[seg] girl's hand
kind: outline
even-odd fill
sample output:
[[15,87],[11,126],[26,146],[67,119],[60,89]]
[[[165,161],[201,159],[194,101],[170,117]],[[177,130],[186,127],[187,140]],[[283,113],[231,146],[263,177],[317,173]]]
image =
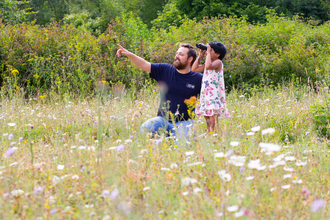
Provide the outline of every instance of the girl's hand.
[[211,47],[208,43],[206,46],[207,46],[207,52],[210,53],[212,48]]
[[198,56],[200,60],[203,59],[204,56],[206,52],[207,51],[199,49],[199,55]]

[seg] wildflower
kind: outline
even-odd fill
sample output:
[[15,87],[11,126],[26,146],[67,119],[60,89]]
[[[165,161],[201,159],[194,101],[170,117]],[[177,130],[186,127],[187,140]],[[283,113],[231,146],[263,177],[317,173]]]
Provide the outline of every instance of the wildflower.
[[246,158],[246,156],[238,156],[234,155],[230,157],[228,161],[228,163],[235,165],[233,166],[242,167],[244,165]]
[[79,180],[79,176],[77,175],[73,175],[72,178],[74,180]]
[[247,179],[245,180],[251,180],[255,178],[254,176],[249,176],[245,178]]
[[15,75],[19,73],[19,71],[15,69],[11,71],[13,75]]
[[174,163],[170,165],[171,170],[172,169],[175,169],[179,166],[175,163]]
[[234,214],[235,218],[241,217],[245,215],[245,211],[241,209],[241,210],[237,212]]
[[64,169],[65,165],[57,165],[57,169],[62,170]]
[[266,168],[266,165],[262,166],[261,167],[260,160],[261,159],[256,159],[258,160],[252,160],[248,163],[247,167],[248,165],[248,168],[253,169],[262,170]]
[[298,166],[303,166],[307,165],[307,161],[303,162],[302,163],[299,159],[295,164]]
[[227,206],[227,211],[230,212],[235,212],[240,208],[236,205],[228,207]]
[[52,215],[56,213],[57,213],[57,209],[52,209],[49,213]]
[[44,188],[39,186],[38,186],[34,189],[34,193],[37,194],[41,194],[43,192]]
[[260,126],[256,126],[256,127],[251,128],[251,131],[255,132],[260,130]]
[[8,126],[12,127],[17,125],[15,124],[17,123],[8,123]]
[[13,166],[19,165],[18,164],[18,162],[14,162],[9,165],[10,167]]
[[239,142],[235,141],[234,142],[230,142],[230,145],[234,147],[234,146],[238,146],[239,144]]
[[125,202],[120,202],[117,207],[117,208],[123,212],[124,214],[129,215],[131,213],[131,209],[129,205],[130,204],[128,204]]
[[117,188],[113,190],[110,194],[110,196],[111,200],[112,200],[116,199],[119,194],[119,190]]
[[273,165],[269,165],[269,168],[274,168],[280,165],[284,165],[283,166],[287,163],[284,161],[276,161],[276,163],[275,161]]
[[283,179],[290,178],[292,178],[292,174],[285,174],[287,175],[283,175]]
[[13,140],[11,139],[15,136],[13,134],[9,134],[8,137],[9,140]]
[[231,176],[228,172],[227,174],[225,170],[220,170],[222,171],[218,171],[218,173],[220,177],[223,181],[227,181],[227,182],[231,180]]
[[113,114],[112,116],[111,114],[110,119],[115,119],[116,118]]
[[187,166],[191,166],[200,165],[204,166],[206,165],[201,162],[195,162],[193,163],[187,164]]
[[18,142],[19,140],[19,142],[23,140],[23,137],[19,137]]
[[289,167],[285,167],[287,166],[283,167],[283,170],[289,172],[293,172],[295,170],[293,168]]
[[8,158],[9,157],[13,154],[14,154],[14,152],[19,148],[15,147],[10,147],[12,148],[9,148],[6,152],[4,156]]
[[150,187],[145,187],[141,190],[146,191],[150,190]]
[[303,194],[305,199],[307,199],[309,197],[310,191],[306,188],[305,187],[302,191]]
[[226,154],[226,157],[229,157],[233,152],[233,150],[231,149],[229,149]]
[[303,182],[300,178],[299,180],[294,180],[291,182],[296,184],[298,184],[296,183],[301,184]]
[[103,190],[101,194],[101,197],[105,198],[109,196],[110,194],[111,193],[107,190]]
[[95,206],[92,204],[87,204],[86,203],[85,208],[91,208]]
[[194,151],[189,151],[185,152],[186,157],[187,156],[190,156],[194,154]]
[[61,180],[62,179],[57,176],[53,176],[53,181],[52,179],[53,185],[57,185]]
[[10,193],[15,197],[18,197],[23,194],[24,194],[24,191],[19,189],[18,190],[14,190]]
[[285,156],[282,154],[279,155],[275,158],[271,159],[276,162],[277,162],[282,160]]
[[119,152],[123,151],[125,146],[122,144],[121,144],[117,146],[117,151]]
[[325,207],[326,203],[325,201],[321,199],[316,199],[318,200],[314,200],[310,207],[311,211],[313,212],[317,212],[323,208]]
[[170,171],[170,169],[168,168],[163,167],[162,166],[161,171]]
[[269,143],[259,143],[259,147],[261,147],[264,151],[269,152],[278,151],[282,148],[280,146],[275,144]]
[[162,139],[157,139],[155,142],[156,145],[159,145],[162,141]]
[[284,185],[280,187],[283,189],[289,189],[291,187],[288,183],[288,185]]
[[103,220],[111,220],[111,217],[109,215],[105,215],[102,219]]
[[189,194],[189,191],[184,192],[182,193],[184,197],[185,196]]
[[201,189],[197,187],[198,188],[193,189],[193,192],[196,194],[198,194],[198,192],[202,192],[202,189]]
[[196,179],[188,177],[186,177],[181,180],[182,185],[187,186],[191,185],[198,182]]
[[246,133],[246,135],[250,136],[254,135],[254,132],[250,132]]
[[240,173],[242,174],[245,168],[242,166],[240,168]]
[[220,153],[214,153],[215,158],[221,158],[225,157],[225,154],[222,152],[218,152]]
[[272,134],[276,131],[275,130],[274,128],[270,128],[262,130],[262,135],[267,134]]
[[297,159],[293,156],[286,156],[285,159],[287,161],[293,161]]

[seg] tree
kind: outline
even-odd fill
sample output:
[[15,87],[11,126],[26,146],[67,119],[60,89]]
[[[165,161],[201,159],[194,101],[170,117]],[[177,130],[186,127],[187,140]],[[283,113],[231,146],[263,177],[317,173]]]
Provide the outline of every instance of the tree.
[[1,19],[6,23],[10,24],[14,24],[21,23],[27,20],[27,16],[32,13],[30,10],[32,8],[28,8],[24,7],[31,1],[27,0],[20,0],[22,1],[16,0],[1,0],[0,3],[0,19]]

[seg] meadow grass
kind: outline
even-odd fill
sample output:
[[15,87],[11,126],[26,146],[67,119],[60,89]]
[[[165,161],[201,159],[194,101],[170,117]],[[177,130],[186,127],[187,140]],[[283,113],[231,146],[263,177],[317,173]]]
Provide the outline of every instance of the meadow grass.
[[157,88],[144,89],[135,93],[133,98],[132,92],[117,94],[96,98],[81,98],[46,96],[26,100],[18,96],[11,99],[1,97],[0,134],[2,156],[0,163],[0,193],[1,219],[231,219],[239,218],[244,219],[325,219],[330,217],[328,206],[329,196],[329,152],[327,141],[320,138],[314,130],[310,106],[316,103],[324,101],[325,97],[322,91],[317,93],[306,87],[289,86],[278,89],[268,89],[247,95],[234,91],[227,95],[228,107],[232,117],[219,120],[219,128],[216,133],[207,134],[204,118],[197,118],[188,140],[167,137],[163,134],[153,136],[140,132],[140,125],[149,118],[155,116],[158,107],[159,97]]

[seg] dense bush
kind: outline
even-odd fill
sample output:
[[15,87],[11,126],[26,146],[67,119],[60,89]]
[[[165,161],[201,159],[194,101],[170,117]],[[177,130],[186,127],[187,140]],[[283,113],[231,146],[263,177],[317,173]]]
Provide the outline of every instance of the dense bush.
[[94,36],[84,28],[76,28],[70,25],[54,23],[44,27],[28,24],[12,26],[0,23],[0,81],[3,92],[11,87],[11,91],[23,89],[30,94],[41,94],[51,89],[61,93],[71,92],[89,94],[98,82],[113,84],[118,82],[123,84],[127,87],[139,88],[147,82],[147,74],[135,67],[126,57],[117,58],[115,54],[117,49],[116,43],[120,43],[129,50],[152,62],[163,62],[172,63],[174,55],[178,47],[179,43],[186,42],[193,44],[200,42],[206,43],[212,40],[220,40],[228,47],[228,53],[224,61],[225,67],[225,77],[227,89],[237,88],[248,92],[261,86],[272,86],[290,81],[304,83],[322,81],[329,84],[330,44],[330,22],[320,26],[314,26],[301,20],[297,17],[290,19],[268,14],[266,24],[260,24],[252,25],[242,18],[206,18],[199,22],[195,20],[184,19],[180,27],[172,26],[165,29],[150,29],[139,19],[128,13],[110,23],[106,32],[98,37]]

